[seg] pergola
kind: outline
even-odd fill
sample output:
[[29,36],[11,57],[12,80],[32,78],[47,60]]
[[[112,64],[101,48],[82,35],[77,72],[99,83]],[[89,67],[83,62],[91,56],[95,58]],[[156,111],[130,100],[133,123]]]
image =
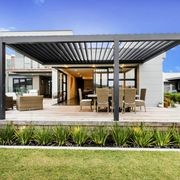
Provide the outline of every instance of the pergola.
[[38,35],[39,36],[29,35],[23,36],[20,31],[19,35],[13,36],[4,36],[0,37],[0,106],[0,119],[5,119],[5,53],[6,55],[5,48],[6,45],[31,58],[35,60],[44,65],[82,65],[109,64],[114,65],[114,108],[114,120],[117,121],[119,120],[119,65],[122,64],[143,63],[164,52],[176,46],[180,43],[180,34],[137,34],[107,35],[55,35],[57,36],[49,35],[44,36]]

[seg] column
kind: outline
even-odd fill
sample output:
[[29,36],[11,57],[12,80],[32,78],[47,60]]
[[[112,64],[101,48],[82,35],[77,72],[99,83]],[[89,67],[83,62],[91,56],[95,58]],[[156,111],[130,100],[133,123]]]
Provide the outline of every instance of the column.
[[53,68],[52,69],[52,94],[53,104],[59,103],[58,102],[58,98],[59,86],[59,73],[57,69]]
[[5,43],[3,43],[0,39],[0,120],[4,120],[5,118]]
[[119,121],[119,40],[115,40],[114,43],[114,121]]

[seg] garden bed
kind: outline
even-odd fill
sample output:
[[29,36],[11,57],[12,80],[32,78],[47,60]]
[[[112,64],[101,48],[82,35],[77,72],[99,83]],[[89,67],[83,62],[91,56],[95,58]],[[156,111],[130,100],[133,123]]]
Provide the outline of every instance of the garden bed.
[[173,127],[166,130],[147,128],[142,125],[138,127],[125,127],[123,128],[116,124],[112,127],[96,127],[94,128],[78,126],[68,127],[59,126],[53,127],[38,127],[30,126],[22,127],[18,129],[11,124],[4,127],[0,129],[0,145],[18,145],[41,146],[66,146],[75,147],[79,146],[88,147],[141,147],[156,148],[154,147],[163,148],[180,148],[180,130]]

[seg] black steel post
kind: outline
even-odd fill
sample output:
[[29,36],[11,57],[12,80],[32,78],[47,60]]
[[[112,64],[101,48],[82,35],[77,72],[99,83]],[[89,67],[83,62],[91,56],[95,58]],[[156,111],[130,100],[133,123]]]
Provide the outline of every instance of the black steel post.
[[0,120],[4,120],[5,118],[5,43],[3,43],[0,39]]
[[119,40],[115,40],[114,43],[114,121],[119,121]]

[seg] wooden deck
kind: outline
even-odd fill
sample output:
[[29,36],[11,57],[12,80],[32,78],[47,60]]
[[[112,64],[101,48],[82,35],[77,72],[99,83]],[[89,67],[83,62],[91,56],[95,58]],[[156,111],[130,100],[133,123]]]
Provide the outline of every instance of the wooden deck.
[[[51,99],[44,99],[44,110],[17,111],[16,109],[6,111],[6,120],[0,121],[0,124],[5,124],[11,122],[15,124],[28,124],[30,123],[40,125],[55,125],[59,124],[68,125],[78,124],[85,125],[97,125],[110,124],[114,123],[113,120],[113,113],[101,112],[92,112],[89,107],[82,107],[84,108],[81,112],[79,106],[69,106],[51,105]],[[157,124],[159,125],[166,124],[170,126],[174,124],[180,127],[180,106],[174,108],[165,108],[151,107],[147,107],[147,112],[137,109],[137,113],[131,112],[124,113],[124,114],[120,113],[120,119],[119,123],[124,124],[139,124],[143,122],[151,124]]]

